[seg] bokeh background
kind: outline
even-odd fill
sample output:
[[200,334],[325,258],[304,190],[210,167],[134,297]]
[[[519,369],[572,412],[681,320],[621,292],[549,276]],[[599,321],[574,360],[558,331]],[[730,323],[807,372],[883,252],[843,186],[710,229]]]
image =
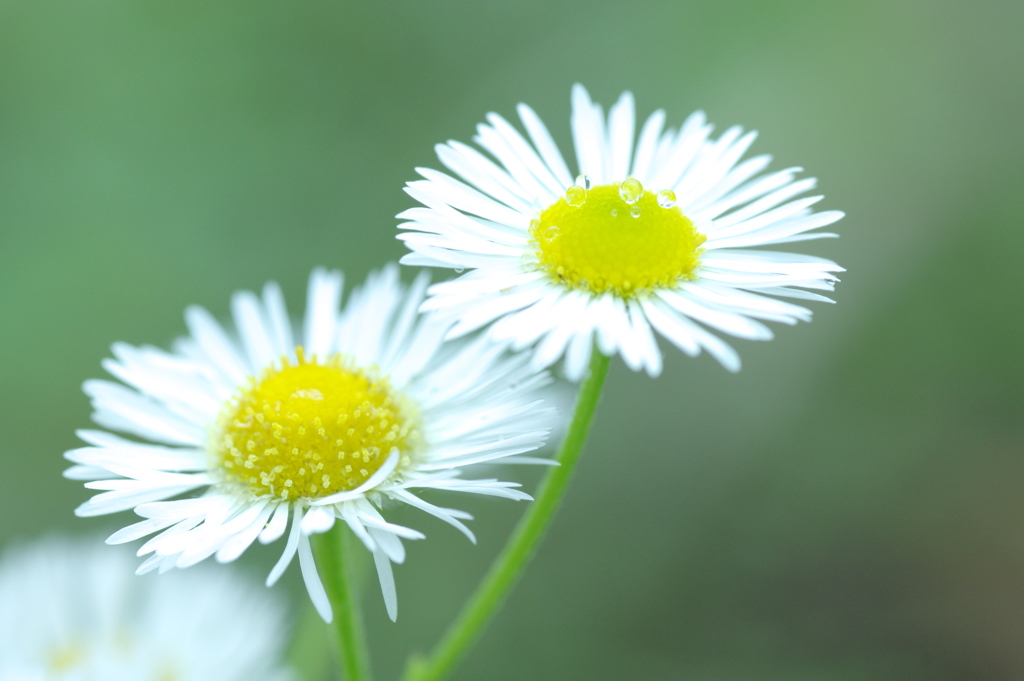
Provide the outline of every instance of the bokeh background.
[[[736,342],[746,366],[734,377],[708,359],[669,354],[664,375],[653,381],[615,362],[585,459],[554,528],[511,601],[460,670],[457,679],[987,680],[1024,678],[1024,169],[1024,2],[951,0],[516,2],[317,1],[265,2],[8,0],[0,9],[0,548],[49,532],[106,532],[131,518],[76,520],[71,513],[87,491],[61,478],[62,456],[90,415],[80,383],[96,375],[112,341],[165,344],[183,331],[183,307],[197,302],[226,317],[230,292],[276,278],[296,310],[314,265],[343,267],[352,282],[402,253],[393,216],[413,203],[400,189],[419,165],[438,166],[431,147],[450,138],[468,141],[486,111],[513,117],[516,102],[530,102],[569,151],[569,87],[580,80],[607,106],[624,88],[635,92],[641,116],[664,106],[676,123],[699,107],[722,129],[736,123],[762,131],[752,153],[774,153],[774,169],[798,164],[820,179],[825,207],[846,210],[839,239],[808,247],[847,266],[834,306],[816,305],[813,324],[781,328],[772,343]],[[401,618],[390,624],[372,580],[365,595],[378,677],[395,678],[407,653],[431,645],[502,543],[523,506],[473,501],[480,546],[416,512],[396,516],[428,532],[398,572]],[[296,658],[313,670],[318,628],[308,628]],[[238,561],[259,577],[280,547]]]

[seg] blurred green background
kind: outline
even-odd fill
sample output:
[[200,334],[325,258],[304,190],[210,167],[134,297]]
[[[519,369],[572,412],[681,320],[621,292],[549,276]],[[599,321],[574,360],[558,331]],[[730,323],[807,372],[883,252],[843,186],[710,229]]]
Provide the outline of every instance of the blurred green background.
[[[308,270],[320,264],[345,268],[351,283],[402,253],[393,216],[413,203],[400,189],[417,165],[439,166],[431,147],[452,137],[468,142],[486,111],[513,116],[516,102],[530,102],[568,153],[569,85],[580,80],[607,106],[624,88],[635,92],[641,116],[664,106],[675,123],[699,107],[722,129],[735,122],[762,131],[752,153],[774,153],[773,169],[799,164],[821,180],[825,207],[846,210],[841,239],[808,247],[847,266],[834,306],[816,305],[813,324],[781,328],[772,343],[736,342],[746,366],[734,377],[708,359],[669,354],[664,375],[654,382],[615,363],[587,455],[553,530],[511,602],[460,670],[458,679],[985,680],[1024,678],[1024,193],[1024,39],[1024,3],[927,0],[688,2],[261,2],[0,1],[0,481],[0,547],[52,531],[98,532],[127,523],[131,516],[77,521],[70,512],[88,493],[59,474],[90,409],[80,389],[115,340],[165,344],[183,331],[183,307],[198,302],[224,317],[231,291],[278,279],[294,309],[300,309]],[[429,534],[397,572],[401,612],[397,625],[387,621],[375,584],[367,589],[367,615],[380,679],[395,678],[408,651],[429,646],[474,584],[524,507],[488,500],[470,502],[480,546],[416,512],[392,514]],[[258,576],[281,547],[238,561]]]

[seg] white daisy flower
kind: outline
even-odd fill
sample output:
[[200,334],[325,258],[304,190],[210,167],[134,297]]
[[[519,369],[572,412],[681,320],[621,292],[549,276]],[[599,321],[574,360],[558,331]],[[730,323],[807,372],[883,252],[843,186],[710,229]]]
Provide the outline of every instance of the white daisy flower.
[[840,211],[811,212],[821,196],[794,199],[816,185],[813,178],[797,180],[798,167],[763,175],[771,157],[759,156],[740,161],[757,134],[734,126],[714,140],[703,112],[692,113],[678,130],[665,127],[665,111],[653,112],[635,138],[634,99],[626,91],[606,116],[580,84],[572,91],[572,129],[579,175],[573,175],[543,123],[530,107],[521,103],[517,109],[529,141],[500,115],[491,112],[473,140],[495,159],[455,140],[435,147],[441,162],[463,181],[429,168],[416,169],[424,179],[408,183],[406,191],[425,206],[403,211],[400,237],[413,252],[402,259],[402,264],[470,270],[457,279],[432,285],[424,310],[442,310],[459,318],[448,337],[457,337],[492,323],[488,335],[520,349],[536,343],[534,366],[546,368],[564,355],[566,376],[578,381],[585,372],[594,339],[604,355],[619,353],[630,368],[658,376],[663,361],[652,329],[692,357],[704,349],[732,372],[741,367],[737,353],[708,329],[751,340],[769,340],[773,333],[759,319],[791,324],[811,318],[809,309],[777,298],[831,301],[815,291],[831,291],[841,268],[828,259],[755,248],[836,235],[810,231],[841,219]]
[[48,540],[9,552],[0,563],[0,679],[7,681],[209,681],[285,681],[294,677],[280,661],[288,636],[284,610],[269,594],[226,572],[202,569],[164,579],[144,580],[130,574],[134,561],[130,554],[74,541]]
[[325,621],[333,616],[314,563],[309,535],[328,531],[340,518],[373,554],[389,616],[396,618],[397,602],[391,564],[404,562],[403,539],[422,539],[421,532],[386,521],[378,509],[388,499],[418,508],[449,523],[474,540],[464,523],[471,515],[425,501],[414,490],[445,490],[528,500],[516,483],[461,477],[461,469],[490,462],[550,463],[521,455],[544,445],[554,411],[540,397],[550,376],[532,369],[526,356],[510,356],[485,339],[444,345],[447,325],[417,314],[428,282],[422,275],[407,289],[399,282],[397,265],[371,275],[339,313],[343,275],[317,269],[310,278],[305,323],[301,330],[292,329],[278,285],[267,283],[261,299],[251,292],[237,292],[231,301],[236,333],[227,332],[204,308],[190,307],[185,316],[191,335],[176,342],[173,352],[118,343],[102,366],[126,385],[94,379],[85,383],[98,425],[144,440],[129,439],[103,430],[83,430],[78,435],[91,446],[67,452],[69,478],[87,480],[87,488],[105,490],[75,510],[82,517],[133,509],[145,519],[110,536],[108,543],[118,544],[160,532],[141,547],[139,555],[151,554],[137,572],[189,567],[213,555],[221,562],[233,561],[256,540],[267,544],[287,535],[285,550],[266,581],[275,584],[297,552],[309,595]]

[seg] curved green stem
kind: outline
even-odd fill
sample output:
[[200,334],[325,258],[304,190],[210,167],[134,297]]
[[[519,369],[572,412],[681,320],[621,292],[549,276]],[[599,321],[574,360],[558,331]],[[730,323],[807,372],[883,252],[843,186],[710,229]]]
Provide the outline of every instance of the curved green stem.
[[316,542],[317,556],[326,591],[334,612],[334,622],[332,626],[339,656],[339,666],[345,670],[345,678],[349,681],[370,681],[371,676],[368,650],[360,611],[354,585],[353,570],[356,557],[352,548],[354,537],[350,536],[345,526],[339,522],[334,529],[320,536]]
[[582,384],[569,430],[556,458],[560,465],[550,469],[539,489],[535,500],[523,516],[502,552],[498,556],[481,584],[433,652],[428,658],[411,660],[404,677],[407,681],[439,681],[449,676],[499,608],[538,546],[563,496],[581,454],[601,392],[610,360],[594,347],[588,375]]

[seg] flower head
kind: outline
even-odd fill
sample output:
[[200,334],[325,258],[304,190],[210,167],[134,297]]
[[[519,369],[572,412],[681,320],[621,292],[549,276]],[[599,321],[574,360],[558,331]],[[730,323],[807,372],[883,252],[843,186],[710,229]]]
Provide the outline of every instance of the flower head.
[[294,677],[280,662],[288,637],[283,608],[272,596],[223,571],[201,569],[156,580],[138,579],[131,574],[131,553],[52,538],[8,553],[0,563],[0,678],[6,681],[156,681],[167,678],[182,681],[285,681]]
[[474,539],[464,522],[470,514],[427,502],[415,490],[446,490],[528,500],[516,483],[461,477],[462,469],[494,461],[540,463],[548,461],[518,456],[541,447],[547,437],[553,409],[542,404],[542,389],[549,377],[531,368],[526,357],[509,355],[484,339],[444,344],[448,324],[417,314],[428,281],[422,276],[407,290],[399,281],[396,265],[372,275],[340,311],[342,274],[316,269],[310,279],[305,324],[300,332],[291,327],[279,287],[268,283],[261,298],[250,292],[238,292],[232,300],[235,333],[228,333],[207,311],[194,306],[185,313],[191,335],[179,341],[172,352],[117,343],[104,367],[124,384],[97,380],[86,382],[98,425],[136,437],[131,440],[102,429],[78,433],[90,446],[65,453],[74,464],[65,476],[85,480],[88,488],[105,490],[77,508],[77,515],[89,516],[133,509],[145,519],[110,536],[108,543],[125,543],[158,532],[138,552],[149,555],[138,572],[187,567],[214,555],[221,562],[233,561],[256,540],[267,544],[288,535],[284,552],[266,581],[273,585],[298,552],[301,570],[313,602],[327,621],[333,617],[311,553],[309,535],[329,530],[338,519],[344,522],[373,554],[388,611],[393,620],[398,610],[391,564],[404,561],[403,539],[422,539],[421,532],[386,521],[379,510],[386,500],[401,502],[438,517]]
[[840,267],[827,259],[756,248],[836,235],[810,231],[841,219],[840,211],[811,212],[811,206],[823,197],[794,198],[815,186],[815,179],[796,179],[797,167],[763,175],[771,157],[759,156],[740,161],[756,136],[733,126],[715,140],[702,112],[693,113],[678,130],[665,127],[665,111],[652,113],[635,139],[634,98],[627,91],[605,116],[579,84],[573,89],[571,122],[579,174],[573,175],[540,118],[524,103],[517,108],[529,141],[499,114],[489,114],[474,140],[494,158],[453,140],[437,147],[438,158],[463,181],[432,169],[416,169],[424,179],[408,183],[407,192],[424,206],[403,211],[400,237],[413,252],[401,259],[404,264],[469,270],[459,278],[432,286],[424,310],[438,310],[459,319],[448,335],[453,338],[490,324],[489,336],[519,349],[535,344],[534,367],[548,367],[564,355],[566,375],[574,381],[582,378],[594,341],[605,355],[619,353],[632,369],[659,375],[663,362],[653,331],[692,356],[704,349],[732,372],[740,367],[739,355],[707,328],[742,338],[766,341],[773,334],[759,319],[791,324],[811,318],[810,310],[779,298],[829,301],[816,291],[831,291]]

